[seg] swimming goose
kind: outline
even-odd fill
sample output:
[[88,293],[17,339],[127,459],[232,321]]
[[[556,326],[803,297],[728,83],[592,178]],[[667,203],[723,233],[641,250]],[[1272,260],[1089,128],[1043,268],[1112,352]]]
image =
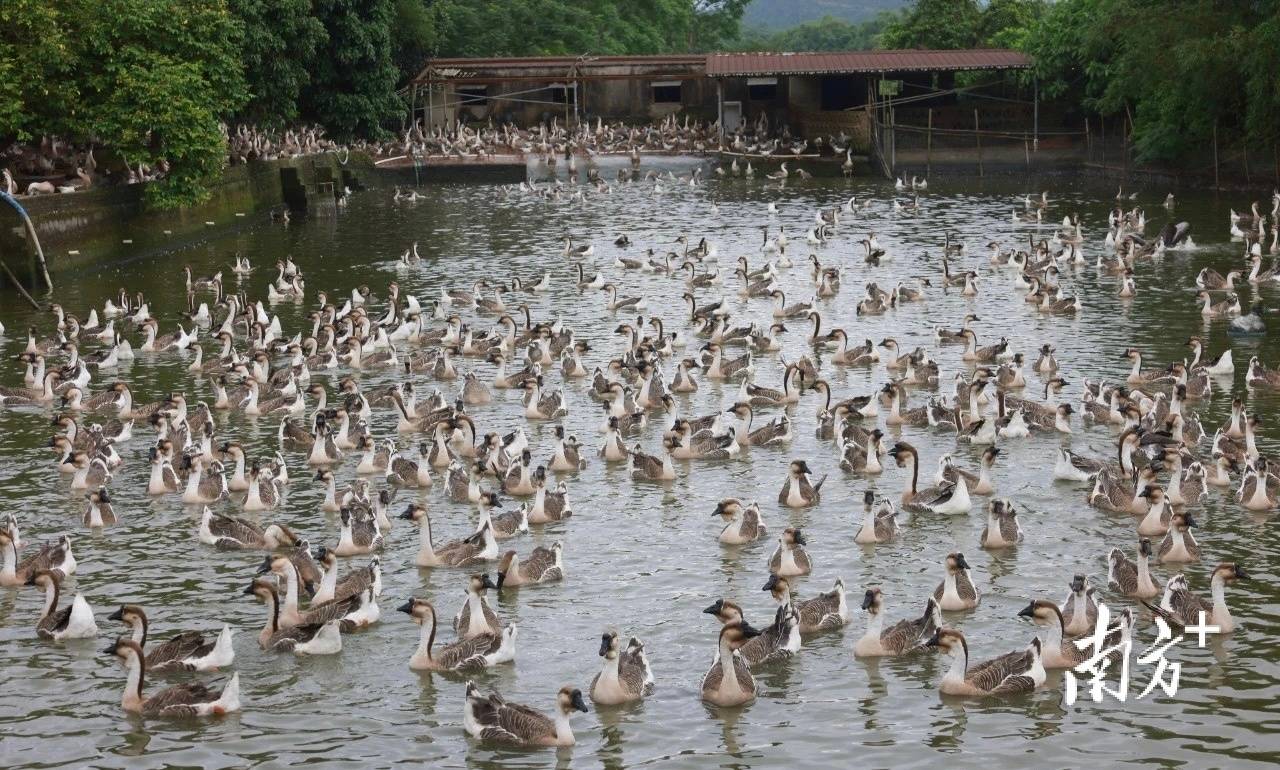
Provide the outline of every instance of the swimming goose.
[[1158,558],[1161,563],[1188,563],[1200,561],[1200,547],[1190,530],[1196,523],[1189,513],[1179,512],[1172,515],[1168,531],[1157,550]]
[[718,503],[711,516],[720,516],[726,523],[718,537],[719,542],[730,545],[737,545],[753,542],[767,535],[767,528],[756,502],[746,505],[736,498],[726,498]]
[[376,519],[364,508],[343,507],[340,514],[341,526],[338,543],[332,550],[337,556],[346,556],[368,554],[383,548],[383,535],[378,529]]
[[993,446],[988,446],[984,451],[980,461],[980,473],[974,474],[955,465],[950,454],[943,455],[940,459],[941,466],[938,476],[934,480],[936,484],[955,483],[958,479],[963,478],[971,494],[990,495],[994,493],[994,486],[990,478],[990,471],[1002,450]]
[[606,283],[601,289],[610,295],[605,307],[612,312],[623,311],[643,310],[647,305],[647,300],[643,297],[629,297],[619,298],[616,285],[612,283]]
[[1141,602],[1155,615],[1162,618],[1171,625],[1181,628],[1198,624],[1218,626],[1219,633],[1230,633],[1235,630],[1236,624],[1225,601],[1225,586],[1236,581],[1252,579],[1244,569],[1234,562],[1222,562],[1211,572],[1211,603],[1206,601],[1189,590],[1185,576],[1181,574],[1174,576],[1167,584],[1158,607],[1145,601]]
[[88,527],[98,529],[118,523],[118,519],[112,505],[108,490],[104,487],[100,487],[86,495],[87,506],[82,518],[83,524]]
[[827,477],[826,474],[814,484],[811,480],[812,471],[804,460],[794,460],[789,464],[788,476],[784,481],[778,496],[779,504],[792,508],[802,508],[816,505],[820,500],[820,491]]
[[90,638],[96,635],[98,630],[93,611],[81,593],[77,593],[69,605],[60,609],[59,602],[62,582],[64,575],[60,570],[46,570],[35,571],[26,581],[26,585],[41,588],[45,591],[45,600],[36,629],[38,637],[59,641],[70,639]]
[[232,630],[225,623],[214,641],[206,641],[201,631],[187,631],[177,634],[166,641],[147,649],[149,622],[144,610],[139,606],[126,604],[110,615],[108,619],[120,621],[133,629],[132,639],[144,653],[145,663],[150,671],[168,670],[209,671],[228,666],[234,661],[235,651],[231,644]]
[[[338,581],[337,554],[332,548],[320,547],[315,557],[322,572],[310,602],[316,604],[345,599],[372,589],[375,597],[382,594],[382,575],[380,557],[374,556],[366,566],[351,570]],[[295,568],[299,567],[295,559]]]
[[988,514],[987,519],[979,539],[980,546],[987,549],[1001,548],[1015,545],[1023,539],[1024,535],[1016,516],[1016,510],[1010,500],[992,500],[988,505]]
[[206,506],[202,510],[201,521],[198,532],[200,542],[225,550],[273,550],[286,546],[296,545],[299,539],[287,526],[273,523],[264,527],[248,519],[215,513]]
[[[1140,500],[1150,505],[1137,526],[1137,534],[1144,536],[1155,536],[1168,534],[1173,518],[1173,512],[1164,493],[1163,487],[1153,484],[1146,486],[1136,493],[1134,500]],[[1140,476],[1140,485],[1147,477],[1150,466],[1145,468]]]
[[133,640],[120,638],[103,652],[124,660],[128,669],[127,681],[121,703],[124,710],[150,717],[162,717],[185,718],[223,715],[240,710],[239,677],[236,672],[219,693],[200,683],[186,683],[172,686],[146,697],[142,694],[147,666],[141,647]]
[[806,575],[810,573],[812,568],[809,556],[804,547],[808,542],[799,528],[788,527],[779,535],[778,546],[769,559],[769,571],[775,575],[786,576]]
[[872,544],[886,542],[894,538],[899,528],[896,517],[897,513],[891,501],[882,499],[877,506],[874,490],[868,489],[864,494],[864,513],[861,525],[853,540],[860,544]]
[[1203,318],[1222,318],[1241,315],[1242,309],[1238,295],[1233,292],[1229,292],[1224,300],[1214,303],[1208,291],[1197,291],[1196,298],[1201,307],[1199,312]]
[[566,436],[565,429],[561,424],[555,427],[556,446],[548,466],[551,470],[560,472],[580,470],[586,468],[586,461],[581,455],[580,450],[582,445],[573,435]]
[[535,378],[528,379],[524,382],[525,396],[523,401],[525,408],[525,417],[531,419],[558,419],[567,415],[568,411],[563,393],[559,390],[543,391],[543,380],[540,375]]
[[782,606],[790,605],[794,610],[798,619],[798,626],[800,634],[815,634],[837,629],[847,624],[850,618],[842,579],[837,578],[831,591],[820,594],[812,599],[793,603],[789,581],[784,577],[772,573],[761,590],[769,591],[774,599]]
[[3,562],[0,566],[0,586],[11,587],[27,585],[32,577],[41,572],[49,571],[65,576],[75,573],[77,564],[72,552],[70,536],[62,535],[58,540],[44,544],[38,551],[18,562],[19,550],[21,544],[15,520],[10,518],[5,528],[0,529],[0,550],[3,556]]
[[1149,563],[1153,552],[1151,541],[1144,537],[1139,539],[1138,558],[1136,563],[1128,560],[1120,549],[1112,549],[1108,558],[1108,583],[1111,590],[1133,598],[1148,599],[1159,595],[1161,590],[1159,583],[1151,576]]
[[268,606],[267,622],[257,638],[260,648],[267,651],[291,652],[295,654],[322,655],[336,654],[342,650],[341,619],[332,618],[323,622],[282,627],[280,621],[280,603],[276,584],[270,579],[258,577],[244,590],[245,594],[254,596]]
[[412,597],[396,609],[409,615],[421,628],[418,646],[408,662],[412,670],[449,671],[483,668],[514,660],[517,628],[514,624],[503,629],[498,633],[485,633],[458,640],[437,650],[433,650],[437,627],[436,613],[432,603]]
[[760,633],[740,619],[723,625],[720,631],[716,655],[712,665],[704,677],[700,687],[703,700],[716,706],[727,707],[746,705],[755,699],[755,680],[739,651],[751,638],[758,637]]
[[[1082,647],[1066,635],[1063,616],[1056,604],[1046,600],[1032,600],[1029,605],[1018,613],[1020,617],[1028,617],[1034,624],[1047,626],[1048,632],[1044,640],[1042,649],[1043,655],[1042,663],[1045,669],[1073,669],[1091,658],[1088,644]],[[1107,627],[1103,642],[1097,652],[1109,651],[1105,659],[1112,664],[1120,663],[1124,653],[1122,646],[1130,640],[1133,624],[1133,610],[1126,609]]]
[[497,585],[490,579],[486,572],[470,575],[466,588],[466,597],[462,606],[453,620],[453,628],[460,638],[468,638],[487,633],[500,634],[503,624],[496,613],[487,602],[486,595],[488,589],[497,589]]
[[769,293],[774,302],[772,317],[778,319],[807,318],[814,307],[814,302],[787,304],[784,292],[778,288]]
[[508,703],[496,691],[486,697],[481,695],[478,687],[472,682],[467,682],[463,726],[468,734],[480,740],[523,746],[543,746],[560,747],[571,746],[576,742],[570,726],[570,718],[575,711],[588,712],[580,690],[569,686],[562,687],[557,694],[556,711],[553,718],[522,704]]
[[1095,597],[1095,589],[1089,586],[1087,576],[1077,573],[1070,584],[1071,591],[1060,607],[1064,631],[1068,636],[1078,636],[1089,633],[1095,629],[1098,615],[1098,603]]
[[562,543],[555,541],[550,548],[535,547],[527,560],[521,560],[515,550],[507,551],[503,556],[498,569],[496,588],[517,587],[525,585],[558,581],[563,579]]
[[946,573],[943,580],[935,589],[933,596],[943,610],[952,611],[975,609],[981,598],[972,580],[970,568],[962,553],[954,552],[948,554],[944,562]]
[[1225,277],[1212,268],[1206,267],[1199,272],[1195,280],[1196,286],[1207,291],[1232,291],[1236,288],[1235,283],[1243,277],[1243,272],[1239,270],[1230,270]]
[[618,705],[643,699],[654,691],[654,680],[642,642],[635,637],[630,637],[624,649],[618,631],[611,629],[602,634],[599,654],[604,660],[601,671],[593,678],[589,688],[589,694],[594,703],[601,705]]
[[926,646],[935,647],[952,659],[951,667],[941,682],[940,691],[947,695],[972,696],[1008,696],[1031,692],[1045,684],[1046,675],[1042,660],[1042,643],[1037,637],[1025,649],[1013,652],[970,666],[967,642],[963,633],[949,628],[939,628]]
[[942,626],[941,608],[933,597],[928,597],[924,614],[918,618],[901,620],[884,629],[885,613],[883,592],[878,586],[866,590],[861,607],[867,614],[867,627],[863,635],[854,643],[853,654],[857,657],[881,657],[902,655],[923,649],[927,643]]
[[574,245],[572,236],[564,236],[564,250],[563,252],[565,256],[587,257],[594,255],[594,248],[592,244],[588,243],[586,244]]
[[[877,428],[867,431],[853,423],[845,422],[836,434],[837,450],[841,458],[840,463],[841,469],[847,472],[873,475],[881,473],[883,469],[879,456],[882,451],[883,432]],[[838,418],[848,413],[843,405],[837,408]]]
[[888,454],[894,458],[899,468],[911,467],[911,473],[902,493],[901,500],[904,509],[913,512],[928,512],[948,514],[958,514],[967,513],[971,507],[968,485],[964,478],[960,477],[953,483],[921,489],[918,485],[919,467],[919,459],[916,449],[905,442],[897,442]]
[[376,623],[380,613],[372,585],[363,592],[325,602],[312,602],[305,611],[298,609],[298,594],[300,574],[292,559],[286,555],[267,555],[258,570],[258,576],[269,572],[284,578],[285,586],[283,607],[279,609],[278,626],[284,628],[311,625],[322,625],[333,620],[340,620],[340,630],[345,633]]
[[735,431],[736,438],[740,446],[765,446],[786,444],[792,439],[791,421],[785,414],[752,431],[754,411],[750,403],[739,401],[727,413],[738,418],[739,424]]
[[567,486],[563,481],[559,482],[555,490],[548,490],[547,485],[546,470],[544,466],[538,466],[534,472],[533,480],[535,491],[535,498],[528,510],[528,522],[535,524],[543,524],[560,521],[572,515],[573,511],[568,497]]

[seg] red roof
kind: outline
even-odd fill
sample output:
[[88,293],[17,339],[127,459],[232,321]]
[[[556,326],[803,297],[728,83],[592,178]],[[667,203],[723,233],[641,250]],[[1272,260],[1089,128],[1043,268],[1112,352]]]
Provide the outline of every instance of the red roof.
[[758,75],[869,73],[880,72],[1016,69],[1031,67],[1031,60],[1024,53],[1005,49],[967,49],[963,50],[887,50],[825,53],[732,53],[707,55],[706,71],[707,76],[735,76]]

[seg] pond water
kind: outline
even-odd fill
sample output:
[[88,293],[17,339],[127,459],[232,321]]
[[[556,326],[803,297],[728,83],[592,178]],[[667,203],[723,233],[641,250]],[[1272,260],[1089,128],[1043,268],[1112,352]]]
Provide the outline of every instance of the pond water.
[[[517,661],[472,675],[481,686],[548,712],[562,683],[585,688],[599,668],[599,634],[609,626],[644,640],[656,679],[654,695],[635,707],[593,709],[574,718],[575,748],[523,752],[478,744],[462,731],[464,677],[413,673],[407,666],[419,629],[394,609],[411,595],[431,599],[446,617],[461,606],[466,571],[413,567],[418,532],[397,519],[385,546],[381,623],[345,638],[341,655],[310,658],[261,652],[255,642],[265,609],[244,594],[262,555],[212,550],[195,539],[200,507],[146,495],[148,427],[139,422],[110,488],[122,523],[94,533],[79,524],[84,499],[53,466],[50,413],[0,409],[0,514],[16,513],[28,544],[71,532],[80,566],[66,591],[83,593],[97,612],[99,639],[51,644],[34,634],[42,599],[34,589],[0,589],[0,763],[6,767],[349,764],[499,767],[826,767],[853,761],[870,766],[1063,766],[1130,761],[1162,765],[1275,766],[1275,704],[1280,694],[1280,653],[1271,634],[1280,611],[1275,520],[1243,509],[1218,488],[1195,510],[1205,560],[1185,570],[1194,589],[1208,596],[1208,572],[1217,561],[1238,560],[1254,578],[1229,587],[1227,600],[1242,628],[1199,649],[1190,637],[1168,654],[1182,665],[1179,692],[1136,700],[1154,668],[1135,664],[1129,701],[1065,705],[1058,673],[1036,694],[1006,700],[956,701],[937,692],[946,664],[931,653],[864,663],[850,654],[866,620],[858,608],[866,586],[882,586],[890,620],[918,614],[950,551],[964,551],[984,600],[974,612],[947,613],[946,623],[965,631],[974,661],[1023,647],[1037,631],[1017,614],[1034,597],[1062,600],[1074,573],[1084,571],[1105,595],[1107,552],[1135,550],[1135,520],[1086,507],[1084,485],[1051,480],[1057,448],[1112,457],[1117,431],[1073,417],[1073,434],[1004,440],[994,475],[998,492],[1018,505],[1026,540],[1005,551],[982,551],[983,498],[968,516],[903,515],[899,539],[873,548],[854,544],[864,489],[896,497],[905,475],[890,462],[879,478],[842,473],[832,442],[814,438],[816,393],[787,409],[796,429],[789,449],[754,448],[735,460],[677,462],[678,478],[667,485],[635,484],[621,465],[595,458],[602,412],[582,380],[563,381],[557,364],[547,378],[569,401],[564,426],[593,450],[586,470],[565,475],[575,515],[504,544],[521,551],[562,540],[567,578],[561,583],[504,592],[490,599],[503,618],[520,626]],[[577,289],[573,261],[597,267],[675,329],[689,334],[681,279],[615,268],[614,257],[675,249],[678,235],[713,242],[726,278],[739,254],[762,265],[761,226],[785,226],[795,267],[780,270],[789,303],[810,298],[808,252],[844,270],[844,291],[818,303],[827,327],[843,326],[853,339],[895,337],[905,350],[924,345],[939,362],[944,384],[966,367],[957,346],[937,346],[932,330],[976,311],[980,344],[1004,337],[1031,360],[1042,343],[1054,344],[1069,386],[1061,398],[1078,405],[1083,379],[1123,379],[1126,347],[1140,348],[1151,367],[1184,358],[1189,335],[1203,335],[1211,351],[1234,348],[1235,380],[1217,380],[1212,400],[1193,404],[1210,432],[1224,422],[1235,392],[1266,420],[1276,413],[1275,394],[1245,392],[1244,371],[1251,354],[1273,364],[1280,356],[1278,337],[1230,339],[1224,321],[1202,322],[1193,298],[1196,272],[1240,266],[1240,245],[1228,241],[1227,208],[1247,209],[1248,200],[1182,193],[1175,218],[1189,221],[1198,247],[1138,266],[1136,299],[1117,298],[1117,281],[1094,270],[1115,190],[1082,183],[934,178],[916,216],[892,212],[893,186],[869,179],[817,179],[786,185],[714,177],[704,185],[635,183],[557,203],[493,186],[445,186],[425,190],[417,203],[393,202],[390,189],[361,191],[339,212],[281,225],[268,222],[161,258],[138,260],[62,278],[56,300],[81,316],[123,288],[145,293],[167,333],[185,309],[181,265],[209,274],[241,252],[259,268],[240,288],[262,297],[275,260],[291,254],[307,276],[306,300],[275,304],[287,336],[305,327],[318,289],[340,297],[367,283],[381,311],[391,280],[426,303],[444,288],[551,273],[550,291],[507,296],[529,304],[535,320],[559,318],[590,344],[589,367],[622,353],[621,339],[602,292]],[[774,539],[732,549],[717,543],[716,501],[731,496],[758,500],[771,531],[802,526],[814,564],[813,575],[792,581],[798,598],[809,598],[843,577],[854,618],[843,631],[809,638],[793,661],[757,672],[759,698],[746,708],[719,710],[702,704],[698,687],[715,651],[717,622],[700,611],[720,596],[737,600],[757,627],[769,622],[775,606],[763,586]],[[106,616],[124,601],[148,608],[154,639],[185,629],[234,628],[244,711],[208,722],[141,720],[120,711],[124,670],[100,649],[123,628]],[[1007,271],[987,263],[987,242],[1018,246],[1055,228],[1013,224],[1010,212],[1044,185],[1052,198],[1046,223],[1079,212],[1090,266],[1064,269],[1063,284],[1085,303],[1077,317],[1042,315],[1024,304]],[[323,494],[298,453],[285,453],[293,479],[283,505],[259,518],[286,523],[316,545],[337,543],[337,516],[319,511]],[[143,403],[179,389],[192,401],[212,399],[210,382],[186,373],[187,355],[144,354],[101,382],[124,378]],[[493,404],[469,408],[482,432],[526,428],[536,463],[549,460],[554,424],[525,421],[516,391],[496,391]],[[0,384],[20,385],[24,327],[52,334],[52,316],[34,315],[7,293],[3,295]],[[886,288],[911,277],[933,277],[926,299],[881,316],[856,318],[854,308],[868,279]],[[826,483],[820,505],[794,512],[777,505],[778,492],[792,458],[803,458]],[[251,458],[275,451],[277,419],[218,414],[217,439],[243,441]],[[944,451],[975,468],[980,451],[929,428],[885,428],[920,449],[924,479]],[[440,479],[424,496],[439,544],[475,528],[475,507],[448,501]],[[945,230],[968,247],[956,262],[980,274],[978,297],[941,291],[939,257]],[[873,201],[816,250],[803,243],[815,211],[852,197]],[[887,381],[886,369],[838,367],[816,354],[836,395],[871,394]],[[702,300],[723,296],[738,322],[770,323],[768,299],[743,300],[733,282],[697,292]],[[677,398],[680,414],[703,415],[729,406],[737,387],[703,380],[697,394]],[[792,321],[781,356],[813,355],[805,322]],[[871,230],[895,259],[869,268],[856,242]],[[1140,190],[1153,234],[1165,222],[1164,190]],[[782,370],[776,353],[756,357],[756,381],[777,386]],[[638,441],[655,453],[671,416],[657,414]],[[395,436],[395,414],[379,408],[370,420],[376,438]],[[594,256],[574,261],[561,253],[564,235],[595,246]],[[414,374],[420,394],[437,387],[452,399],[461,386]],[[411,269],[398,266],[398,255],[415,240],[425,260]],[[396,382],[399,371],[359,373],[362,387]],[[1155,635],[1150,616],[1141,614],[1138,650]],[[1275,451],[1277,431],[1263,422],[1262,451]],[[356,475],[351,457],[336,471],[340,488]],[[469,358],[461,363],[491,380],[493,365]],[[690,163],[667,161],[649,166],[688,174]],[[333,391],[339,376],[316,372],[313,379]],[[494,318],[467,313],[468,322],[489,329]],[[148,691],[184,677],[154,677]],[[630,234],[631,248],[613,246],[618,233]],[[1028,371],[1029,397],[1042,383]],[[1116,611],[1131,602],[1108,595]],[[912,405],[931,393],[913,388]],[[403,489],[395,509],[416,495]],[[343,571],[368,559],[343,559]],[[1162,582],[1177,570],[1155,568]]]

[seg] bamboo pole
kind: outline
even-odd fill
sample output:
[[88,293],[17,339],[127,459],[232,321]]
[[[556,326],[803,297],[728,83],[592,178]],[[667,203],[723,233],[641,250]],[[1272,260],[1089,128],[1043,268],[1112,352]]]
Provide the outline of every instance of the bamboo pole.
[[978,110],[975,107],[974,112],[975,137],[976,143],[979,174],[980,177],[984,176],[982,149]]
[[0,191],[0,198],[12,206],[18,214],[23,222],[26,233],[34,247],[45,285],[48,291],[52,292],[54,288],[49,274],[45,257],[35,228],[27,212],[14,198],[4,191]]
[[1028,171],[1030,167],[1029,142],[1026,132],[1024,132],[1024,153],[1025,163]]
[[1086,115],[1085,120],[1086,155],[1091,162],[1092,158],[1092,145],[1091,140],[1090,125],[1088,117]]

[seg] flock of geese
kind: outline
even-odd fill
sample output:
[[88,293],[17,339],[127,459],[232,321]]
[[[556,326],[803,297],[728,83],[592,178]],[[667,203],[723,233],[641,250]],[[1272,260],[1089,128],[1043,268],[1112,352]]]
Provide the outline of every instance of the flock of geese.
[[[1246,510],[1273,510],[1280,492],[1276,461],[1260,453],[1246,394],[1236,394],[1227,424],[1205,425],[1194,410],[1232,382],[1232,354],[1190,339],[1190,359],[1151,369],[1139,350],[1127,350],[1115,381],[1085,379],[1070,398],[1053,342],[1021,352],[1004,339],[981,339],[978,276],[965,245],[945,235],[937,274],[887,287],[868,279],[852,296],[842,282],[893,260],[874,232],[848,239],[865,204],[853,200],[815,212],[803,238],[766,225],[758,254],[721,256],[711,239],[681,236],[672,250],[610,233],[618,257],[602,269],[594,264],[595,243],[564,238],[560,267],[501,281],[489,276],[419,299],[391,282],[382,302],[363,284],[340,294],[313,289],[293,259],[280,260],[256,297],[243,288],[259,269],[238,255],[228,273],[200,276],[185,269],[186,305],[164,308],[125,290],[80,314],[57,307],[27,331],[24,384],[0,388],[0,406],[52,422],[53,469],[84,502],[82,521],[43,545],[23,540],[21,514],[9,511],[0,530],[0,586],[44,593],[33,631],[54,642],[106,634],[126,673],[122,707],[151,717],[222,715],[242,707],[238,673],[219,687],[194,681],[148,691],[149,674],[222,671],[234,665],[233,629],[183,631],[158,642],[145,607],[127,603],[109,614],[91,608],[92,581],[80,581],[68,602],[66,584],[83,566],[72,548],[77,530],[110,528],[131,515],[113,507],[112,481],[122,463],[148,463],[147,495],[179,500],[196,512],[191,547],[243,553],[244,594],[265,606],[257,643],[263,654],[340,654],[344,637],[382,623],[382,549],[389,540],[417,537],[412,568],[455,574],[466,598],[444,627],[432,597],[399,596],[395,607],[421,628],[406,664],[417,671],[470,672],[515,661],[520,630],[490,604],[492,593],[562,581],[573,557],[562,545],[520,547],[531,528],[576,528],[569,484],[588,463],[618,464],[637,485],[666,483],[682,473],[706,473],[755,451],[786,451],[797,430],[813,430],[828,456],[790,459],[786,473],[714,506],[722,544],[776,543],[758,578],[777,606],[768,624],[750,624],[740,603],[722,597],[704,610],[721,624],[699,691],[705,702],[728,708],[754,700],[759,667],[789,664],[814,634],[841,634],[860,609],[866,625],[851,647],[858,657],[919,655],[935,649],[950,660],[938,689],[959,696],[1005,698],[1044,687],[1047,670],[1071,668],[1089,656],[1074,640],[1093,634],[1104,600],[1135,603],[1110,618],[1108,645],[1130,639],[1143,612],[1180,627],[1205,617],[1227,634],[1235,628],[1225,588],[1249,575],[1234,561],[1202,568],[1195,513],[1212,486],[1230,490]],[[891,618],[892,585],[865,586],[850,605],[843,579],[809,555],[804,529],[767,523],[756,499],[769,494],[786,510],[809,509],[835,486],[861,506],[848,540],[868,547],[913,536],[901,512],[927,517],[982,515],[980,549],[1013,549],[1026,538],[1016,501],[1000,495],[1000,463],[1027,442],[1054,441],[1073,433],[1080,421],[1114,426],[1115,451],[1097,458],[1061,449],[1052,474],[1102,515],[1131,518],[1135,537],[1097,556],[1109,564],[1105,588],[1076,574],[1064,602],[1035,598],[1018,614],[1045,630],[1018,649],[978,662],[957,625],[983,596],[963,551],[938,554],[938,585],[927,597],[901,597],[915,609],[904,619]],[[548,714],[467,684],[461,696],[463,728],[481,740],[540,746],[570,745],[574,713],[648,698],[655,682],[644,640],[610,627],[599,638],[600,668],[585,687],[561,687]],[[1058,277],[1084,259],[1080,218],[1068,216],[1051,236],[1012,248],[987,244],[993,302],[1020,294],[1031,312],[1051,317],[1089,312],[1081,296],[1067,294]],[[976,299],[959,325],[935,328],[936,350],[862,338],[856,328],[823,328],[824,301],[855,306],[857,318],[879,315],[945,290]],[[1187,223],[1172,223],[1150,238],[1143,212],[1118,201],[1094,265],[1130,290],[1141,265],[1189,244]],[[1244,243],[1244,267],[1223,277],[1206,269],[1196,283],[1211,299],[1276,279],[1256,267],[1280,212],[1280,195],[1268,213],[1231,214],[1231,233]],[[503,390],[517,390],[527,421],[560,421],[571,409],[599,412],[599,439],[583,440],[557,426],[551,446],[533,446],[523,427],[504,434],[481,427]],[[535,318],[526,300],[566,281],[600,314],[600,329],[575,329],[557,318]],[[291,484],[316,484],[335,531],[308,538],[276,517]],[[115,374],[122,360],[144,366],[181,357],[191,381],[150,401]],[[425,492],[437,484],[451,501],[474,505],[474,530],[457,540],[437,541]],[[981,450],[976,468],[947,452],[929,462],[902,435],[929,432]],[[218,425],[243,426],[241,416],[269,421],[279,447],[256,457]],[[665,275],[683,301],[655,307],[625,287],[633,272]],[[681,399],[710,381],[733,394],[725,407],[700,416],[683,411]],[[870,393],[836,393],[830,373],[860,367],[884,381]],[[301,328],[286,332],[272,305],[292,299],[310,308]],[[1248,363],[1249,388],[1280,388],[1280,374],[1255,358]],[[1019,202],[1018,220],[1042,222],[1051,204],[1046,194]],[[895,215],[911,216],[923,206],[924,181],[911,180],[912,200],[892,203]],[[787,297],[781,279],[789,271],[813,287],[809,302]],[[850,492],[882,475],[898,475],[900,493]],[[788,362],[781,353],[783,335],[801,335],[813,351]],[[812,574],[832,588],[803,598],[793,593],[792,582]],[[934,355],[951,345],[965,366],[944,375]],[[1210,596],[1195,592],[1181,570],[1207,573]],[[396,385],[361,386],[368,372],[399,373]],[[377,437],[370,428],[375,411],[390,415],[395,430]],[[552,186],[520,185],[509,197],[546,198]],[[1207,302],[1206,320],[1246,317]],[[422,262],[415,243],[399,259],[403,270]],[[340,488],[335,471],[354,464],[356,479]],[[467,362],[493,366],[485,377]]]

